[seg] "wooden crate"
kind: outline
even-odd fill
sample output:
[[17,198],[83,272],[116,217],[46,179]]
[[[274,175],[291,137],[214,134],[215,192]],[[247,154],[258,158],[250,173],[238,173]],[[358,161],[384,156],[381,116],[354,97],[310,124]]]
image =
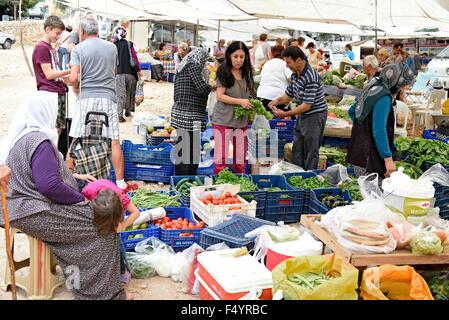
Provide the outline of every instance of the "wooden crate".
[[325,229],[318,225],[315,221],[319,221],[321,215],[308,215],[302,214],[300,223],[306,227],[314,235],[334,252],[338,256],[343,258],[354,266],[359,267],[377,266],[386,264],[401,265],[449,265],[449,255],[448,253],[437,255],[430,255],[414,254],[407,250],[398,250],[388,254],[353,254],[339,243],[336,238]]
[[352,127],[342,128],[337,128],[325,127],[323,136],[324,135],[326,137],[330,137],[347,138],[351,138]]

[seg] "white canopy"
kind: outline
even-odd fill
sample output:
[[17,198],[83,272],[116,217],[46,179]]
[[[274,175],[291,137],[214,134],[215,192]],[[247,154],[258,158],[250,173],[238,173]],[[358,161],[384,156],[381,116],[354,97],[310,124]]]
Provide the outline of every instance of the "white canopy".
[[[345,24],[361,26],[375,26],[375,0],[349,0],[345,1],[339,0],[285,0],[281,1],[275,0],[228,0],[246,13],[261,18],[271,18],[297,20],[305,22],[324,22],[334,24]],[[446,0],[378,0],[377,13],[378,11],[378,27],[385,27],[414,26],[425,27],[449,26],[449,2]]]

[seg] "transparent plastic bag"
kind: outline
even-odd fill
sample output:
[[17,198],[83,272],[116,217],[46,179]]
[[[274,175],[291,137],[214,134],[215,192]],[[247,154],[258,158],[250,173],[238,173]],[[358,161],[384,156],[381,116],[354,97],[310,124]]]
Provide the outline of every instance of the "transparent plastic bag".
[[136,87],[135,98],[135,104],[137,108],[144,100],[144,80],[139,80],[137,83]]
[[146,261],[149,263],[151,262],[156,271],[159,276],[164,277],[170,277],[171,272],[174,262],[175,254],[172,248],[166,244],[154,237],[151,237],[140,242],[136,245],[135,249],[136,253],[147,255]]
[[195,271],[198,267],[198,262],[197,258],[200,253],[204,252],[203,248],[197,244],[193,244],[192,246],[188,248],[183,251],[184,255],[184,263],[181,268],[181,279],[183,284],[183,288],[185,293],[195,295],[199,294],[199,290],[197,290],[198,286],[197,282],[198,282],[195,275]]
[[382,199],[383,197],[383,193],[380,188],[378,182],[378,175],[377,173],[373,173],[367,176],[362,176],[358,178],[358,182],[361,194],[365,200],[374,199]]
[[175,256],[173,264],[170,275],[170,278],[175,282],[182,282],[181,271],[183,266],[186,262],[186,253],[184,252],[177,252]]
[[256,132],[257,139],[265,139],[271,137],[270,132],[271,134],[271,129],[270,124],[266,117],[258,114],[256,114],[254,120],[252,124],[252,129],[255,134]]
[[417,180],[425,181],[429,181],[433,183],[437,183],[443,186],[449,186],[449,175],[448,171],[439,163],[434,165],[422,174],[420,178]]
[[154,262],[151,256],[152,255],[133,252],[127,252],[126,255],[129,270],[131,273],[132,278],[141,279],[146,279],[154,276],[157,274],[156,270],[154,266]]
[[327,181],[328,182],[333,185],[337,185],[341,182],[344,182],[351,181],[351,179],[348,174],[347,169],[347,168],[342,165],[338,164],[336,164],[326,169],[326,171],[321,174]]
[[209,246],[206,250],[207,251],[214,251],[225,250],[230,249],[228,245],[223,242]]

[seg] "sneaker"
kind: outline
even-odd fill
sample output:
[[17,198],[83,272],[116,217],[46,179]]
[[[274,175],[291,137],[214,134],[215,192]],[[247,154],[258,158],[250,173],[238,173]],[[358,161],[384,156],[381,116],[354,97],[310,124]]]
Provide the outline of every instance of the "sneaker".
[[126,122],[126,119],[122,116],[119,117],[119,122],[121,123]]

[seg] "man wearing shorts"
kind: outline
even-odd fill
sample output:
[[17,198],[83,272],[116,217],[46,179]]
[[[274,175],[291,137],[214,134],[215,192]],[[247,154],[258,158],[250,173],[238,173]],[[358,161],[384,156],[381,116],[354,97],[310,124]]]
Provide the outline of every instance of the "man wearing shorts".
[[107,113],[110,126],[103,131],[103,136],[112,139],[112,162],[116,177],[116,182],[119,188],[126,189],[127,185],[124,180],[124,161],[119,139],[119,123],[117,101],[115,84],[116,82],[115,78],[118,64],[118,55],[116,46],[114,44],[98,38],[98,34],[99,30],[97,21],[93,15],[88,15],[81,19],[79,31],[80,43],[72,49],[71,62],[71,66],[70,83],[72,84],[74,92],[78,94],[77,104],[73,118],[70,133],[69,135],[74,138],[78,138],[85,135],[85,118],[87,113],[92,111]]
[[45,34],[42,40],[35,46],[32,57],[32,61],[38,90],[43,91],[53,92],[58,94],[57,109],[58,107],[58,114],[56,126],[59,134],[66,126],[66,97],[67,87],[62,79],[70,74],[70,70],[61,71],[59,68],[59,60],[57,52],[53,49],[52,44],[57,42],[65,28],[64,24],[58,16],[48,16],[44,23],[44,28]]

